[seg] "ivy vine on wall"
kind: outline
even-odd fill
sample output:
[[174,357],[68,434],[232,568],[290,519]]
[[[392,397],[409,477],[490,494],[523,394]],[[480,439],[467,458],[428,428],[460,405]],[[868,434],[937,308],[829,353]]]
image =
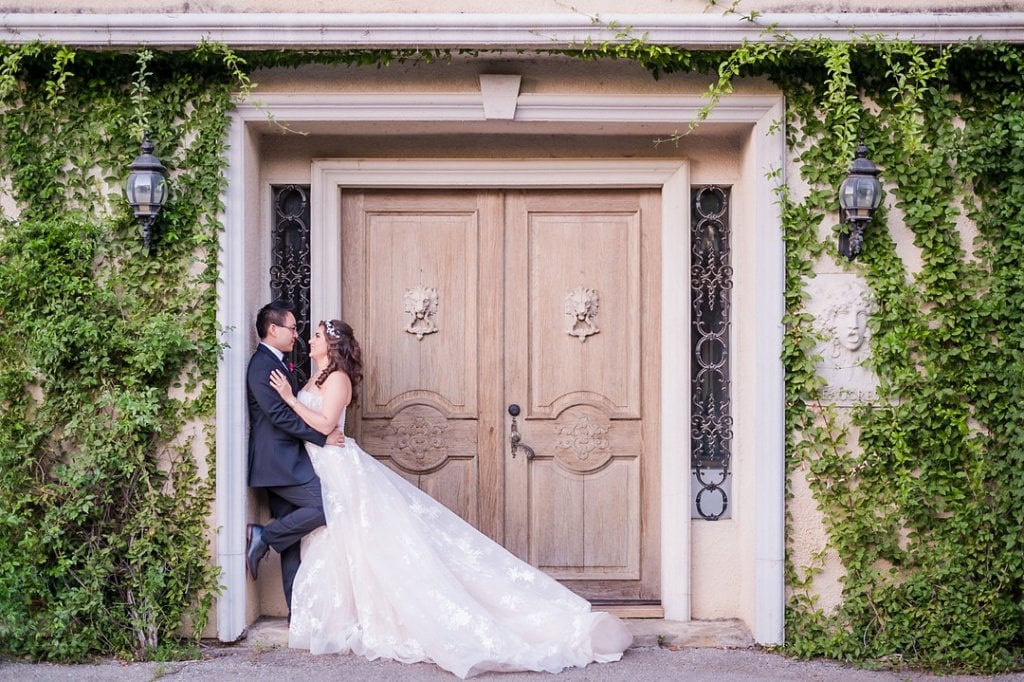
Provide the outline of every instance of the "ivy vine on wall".
[[[101,653],[140,659],[174,657],[194,652],[219,584],[208,525],[214,488],[214,381],[220,349],[216,313],[217,254],[229,108],[254,87],[247,72],[261,65],[293,66],[323,60],[358,65],[436,59],[446,53],[405,50],[335,54],[253,53],[244,57],[211,42],[189,51],[96,52],[35,43],[0,47],[0,191],[15,203],[0,216],[0,653],[38,659],[79,660]],[[121,186],[147,130],[170,173],[171,196],[160,217],[154,253],[145,253]]]
[[[1024,665],[1024,410],[1019,399],[1024,387],[1024,281],[1020,276],[1024,222],[1024,116],[1020,107],[1024,76],[1024,50],[1002,44],[928,48],[905,43],[868,41],[861,45],[809,41],[787,45],[781,56],[737,50],[719,72],[728,75],[767,75],[787,93],[789,146],[810,189],[803,198],[782,193],[787,258],[787,457],[790,472],[806,475],[827,527],[830,550],[837,553],[844,569],[842,603],[831,613],[817,607],[813,582],[821,566],[788,566],[787,649],[799,655],[925,667],[936,671],[998,671]],[[880,378],[882,402],[856,408],[848,421],[817,400],[821,382],[814,372],[814,333],[802,305],[803,285],[818,258],[837,258],[834,237],[821,244],[818,227],[835,218],[836,191],[860,134],[884,170],[888,199],[871,226],[864,257],[850,268],[862,273],[875,293],[879,309],[873,317],[873,367]],[[899,211],[923,265],[910,271],[888,233],[886,209]],[[977,240],[965,240],[960,222],[977,226]]]
[[[216,566],[211,558],[208,515],[212,498],[214,378],[219,351],[215,312],[217,221],[231,89],[240,87],[230,64],[214,46],[202,46],[189,53],[97,54],[37,44],[3,48],[0,72],[0,175],[17,208],[0,223],[0,538],[0,646],[6,653],[42,659],[78,660],[100,652],[144,659],[180,655],[180,644],[195,641],[205,624],[217,584]],[[172,177],[173,195],[161,218],[155,255],[146,255],[121,189],[128,165],[137,152],[143,128],[149,130]]]
[[[937,670],[998,671],[1024,666],[1024,144],[1024,49],[977,43],[942,48],[871,39],[854,44],[780,37],[725,52],[695,52],[633,40],[567,51],[580,59],[631,59],[657,76],[675,72],[713,73],[708,111],[739,77],[768,77],[787,96],[786,135],[808,191],[779,190],[787,257],[785,336],[787,459],[791,475],[806,475],[827,527],[828,545],[844,566],[842,603],[828,612],[816,602],[815,582],[823,562],[788,566],[787,652],[870,664],[911,665]],[[192,438],[204,441],[212,458],[213,379],[219,350],[215,314],[217,211],[223,180],[226,121],[232,90],[248,92],[252,68],[321,63],[385,65],[393,61],[446,58],[446,53],[352,51],[236,54],[212,44],[187,52],[78,52],[57,46],[27,45],[0,49],[0,180],[18,208],[0,223],[0,644],[7,654],[75,660],[102,652],[137,657],[176,655],[182,632],[198,638],[217,584],[205,520],[212,495],[212,462],[195,461]],[[866,236],[862,259],[847,267],[864,275],[880,304],[872,319],[874,367],[884,400],[846,413],[819,402],[812,322],[804,307],[804,284],[822,258],[842,262],[834,247],[836,192],[861,135],[884,172],[887,195]],[[146,257],[118,187],[144,128],[172,173],[172,199],[163,216],[155,257]],[[898,214],[910,232],[922,267],[909,269],[885,227],[889,213]],[[978,238],[965,242],[963,223],[973,224]]]

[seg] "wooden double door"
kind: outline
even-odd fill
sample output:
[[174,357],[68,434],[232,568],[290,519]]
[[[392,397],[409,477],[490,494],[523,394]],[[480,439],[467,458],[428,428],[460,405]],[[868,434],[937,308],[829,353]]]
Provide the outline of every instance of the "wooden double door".
[[347,429],[368,451],[521,558],[538,567],[595,603],[656,609],[660,599],[659,419],[660,345],[660,196],[656,190],[342,190],[342,315],[352,324],[364,350],[365,378],[358,405],[350,411]]

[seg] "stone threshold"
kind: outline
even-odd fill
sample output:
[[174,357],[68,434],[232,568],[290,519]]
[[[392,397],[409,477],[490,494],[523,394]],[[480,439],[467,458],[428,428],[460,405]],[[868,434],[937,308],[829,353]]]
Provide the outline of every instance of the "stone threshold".
[[[735,619],[678,621],[645,618],[641,619],[622,619],[635,637],[631,648],[664,647],[674,649],[697,648],[749,648],[755,646],[755,641],[743,622]],[[262,650],[273,648],[288,648],[288,626],[285,618],[275,617],[262,617],[247,629],[244,639],[236,645]]]

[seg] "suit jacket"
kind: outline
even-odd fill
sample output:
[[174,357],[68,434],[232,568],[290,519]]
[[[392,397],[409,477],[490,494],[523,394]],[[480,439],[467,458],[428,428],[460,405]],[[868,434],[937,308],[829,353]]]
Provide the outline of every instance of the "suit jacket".
[[[249,450],[249,486],[254,487],[283,487],[303,484],[313,479],[316,475],[303,441],[308,441],[320,446],[326,444],[326,436],[306,424],[283,400],[268,380],[273,369],[283,369],[282,364],[268,348],[261,344],[251,358],[247,370],[247,394],[250,423]],[[294,392],[296,382],[291,373],[287,372]]]

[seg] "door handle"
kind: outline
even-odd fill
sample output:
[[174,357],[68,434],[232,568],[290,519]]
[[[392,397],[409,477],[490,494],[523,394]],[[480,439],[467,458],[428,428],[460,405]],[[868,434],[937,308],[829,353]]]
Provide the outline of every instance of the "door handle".
[[525,451],[527,460],[535,458],[535,451],[529,446],[522,442],[518,427],[517,418],[521,411],[520,406],[514,403],[509,405],[508,412],[512,417],[510,442],[511,448],[511,454],[514,459],[517,453],[520,448]]

